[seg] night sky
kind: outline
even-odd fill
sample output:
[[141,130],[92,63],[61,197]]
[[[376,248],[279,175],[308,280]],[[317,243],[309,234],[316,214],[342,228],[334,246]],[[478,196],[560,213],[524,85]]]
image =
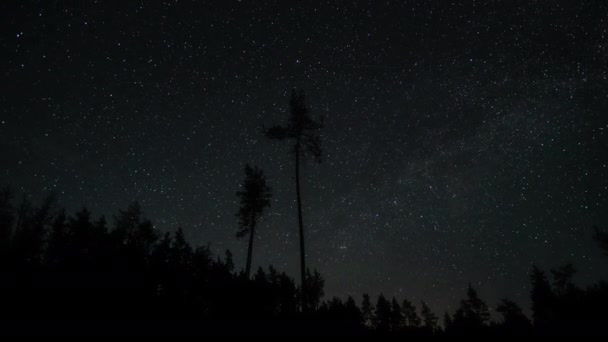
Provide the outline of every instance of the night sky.
[[244,266],[247,240],[236,240],[239,185],[247,162],[263,167],[274,194],[271,207],[258,227],[252,266],[272,264],[299,280],[299,253],[293,160],[288,144],[267,140],[260,130],[287,121],[291,88],[306,90],[312,115],[325,117],[323,163],[307,160],[302,167],[303,204],[308,266],[318,269],[326,279],[326,297],[382,293],[418,303],[423,298],[435,312],[453,311],[470,282],[492,308],[501,297],[513,298],[529,309],[528,273],[533,263],[546,270],[571,262],[579,271],[574,281],[582,285],[608,278],[608,263],[592,239],[592,226],[608,227],[608,4],[604,1],[448,1],[334,1],[216,1],[1,1],[0,13],[0,181],[39,200],[51,190],[71,213],[84,205],[107,218],[136,199],[159,230],[174,230],[181,225],[193,245],[209,245],[220,256],[229,247],[239,268]]

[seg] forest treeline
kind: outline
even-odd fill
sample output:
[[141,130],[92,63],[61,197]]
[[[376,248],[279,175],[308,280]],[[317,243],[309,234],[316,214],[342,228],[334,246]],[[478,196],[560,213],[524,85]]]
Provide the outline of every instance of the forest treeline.
[[[608,316],[608,284],[602,281],[585,289],[577,286],[571,281],[576,269],[570,264],[546,273],[534,266],[530,272],[532,317],[528,318],[516,302],[504,299],[494,307],[501,317],[492,321],[489,308],[470,284],[456,312],[434,313],[424,302],[416,303],[379,294],[373,298],[365,293],[361,298],[324,298],[324,278],[316,271],[307,271],[304,291],[290,276],[270,266],[266,269],[259,268],[248,277],[246,271],[236,269],[230,251],[223,256],[214,256],[208,246],[194,247],[187,242],[181,228],[172,233],[161,233],[143,215],[139,204],[133,203],[113,216],[109,222],[103,216],[95,217],[86,207],[70,216],[58,206],[52,195],[36,206],[25,197],[17,204],[9,188],[5,188],[0,195],[0,334],[50,334],[54,333],[174,335],[322,334],[419,336],[436,335],[480,335],[493,336],[526,335],[606,335]],[[608,254],[608,236],[598,229],[595,234],[601,248]],[[241,227],[249,227],[251,222],[242,222]]]

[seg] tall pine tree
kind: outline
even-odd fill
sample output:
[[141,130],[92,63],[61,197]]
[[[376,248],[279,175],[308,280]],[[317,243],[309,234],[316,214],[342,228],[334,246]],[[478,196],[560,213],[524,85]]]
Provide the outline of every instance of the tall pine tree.
[[[290,116],[286,126],[274,126],[269,129],[265,130],[266,137],[270,139],[283,141],[288,140],[293,142],[293,148],[292,152],[295,160],[295,175],[299,230],[300,244],[300,265],[302,288],[306,289],[306,273],[304,228],[303,221],[300,184],[300,157],[308,155],[314,158],[317,162],[321,161],[322,152],[320,136],[317,131],[323,127],[322,120],[318,121],[314,120],[310,114],[306,101],[305,94],[301,91],[299,92],[294,89],[291,96],[290,103]],[[303,310],[306,310],[306,300],[304,296],[302,299],[303,306]]]

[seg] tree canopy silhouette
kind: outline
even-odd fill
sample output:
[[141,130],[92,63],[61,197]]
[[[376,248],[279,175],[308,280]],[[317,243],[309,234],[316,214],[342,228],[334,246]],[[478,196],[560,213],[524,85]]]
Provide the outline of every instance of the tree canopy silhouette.
[[[183,229],[160,233],[145,216],[136,201],[117,213],[110,224],[87,208],[83,208],[70,215],[50,196],[37,205],[24,196],[19,206],[12,205],[13,195],[7,191],[0,196],[0,223],[5,235],[0,263],[0,332],[12,327],[21,333],[31,328],[60,329],[59,323],[67,322],[71,332],[90,333],[87,324],[105,322],[97,329],[114,333],[183,335],[282,334],[304,333],[314,335],[389,335],[401,337],[431,336],[545,336],[606,335],[608,284],[600,282],[581,289],[573,280],[576,269],[569,264],[551,269],[551,280],[536,266],[530,272],[532,312],[532,323],[517,303],[508,299],[500,300],[495,309],[503,318],[491,323],[488,307],[471,285],[455,314],[445,313],[443,327],[439,326],[436,314],[421,300],[419,316],[414,305],[409,300],[387,299],[382,293],[373,306],[368,294],[363,295],[360,308],[353,297],[323,300],[325,279],[318,271],[306,271],[307,288],[297,287],[292,277],[269,266],[266,270],[260,267],[251,278],[235,266],[231,252],[227,249],[222,257],[213,255],[209,246],[191,247]],[[306,300],[307,312],[302,312],[303,296]],[[257,174],[252,167],[250,175]]]

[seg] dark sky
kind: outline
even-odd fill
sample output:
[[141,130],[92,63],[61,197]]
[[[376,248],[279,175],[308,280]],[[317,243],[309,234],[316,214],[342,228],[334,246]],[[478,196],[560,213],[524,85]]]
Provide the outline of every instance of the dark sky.
[[60,202],[72,211],[84,205],[96,214],[109,216],[136,199],[161,231],[183,227],[193,245],[208,244],[218,253],[231,248],[239,268],[244,265],[246,241],[236,239],[238,203],[235,194],[243,178],[243,166],[247,161],[263,168],[274,191],[272,206],[259,227],[254,247],[254,266],[272,264],[298,278],[298,243],[293,164],[288,145],[265,140],[261,126],[286,123],[291,88],[306,89],[312,114],[325,116],[323,164],[307,161],[303,167],[303,194],[308,263],[326,277],[326,295],[376,294],[426,301],[436,311],[453,310],[470,282],[491,307],[505,295],[528,307],[528,272],[533,262],[545,270],[570,262],[579,270],[576,280],[583,285],[608,276],[608,263],[591,239],[592,225],[608,226],[608,1],[453,1],[341,1],[316,3],[307,1],[223,1],[3,1],[0,5],[0,181],[40,199],[45,192],[56,190]]

